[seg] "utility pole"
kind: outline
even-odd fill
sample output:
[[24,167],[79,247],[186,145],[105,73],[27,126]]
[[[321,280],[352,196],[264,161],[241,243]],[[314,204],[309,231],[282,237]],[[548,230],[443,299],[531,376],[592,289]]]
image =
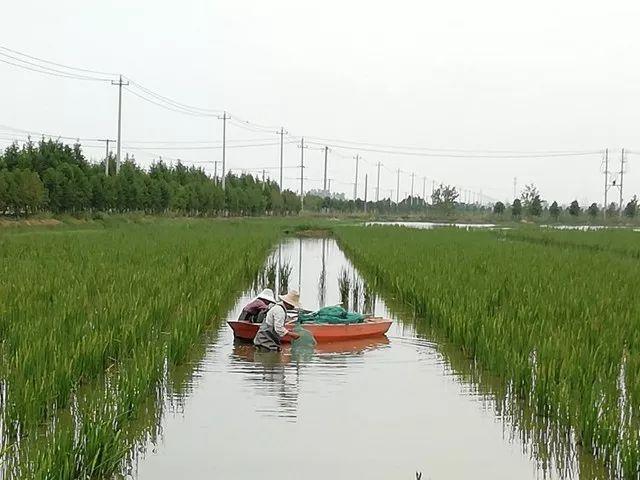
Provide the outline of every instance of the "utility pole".
[[305,210],[304,209],[304,152],[305,148],[309,148],[304,146],[304,137],[302,137],[299,147],[301,149],[301,153],[300,176],[300,193],[301,207],[301,211]]
[[367,199],[368,181],[368,174],[365,174],[365,180],[364,199],[364,211],[366,214],[367,210]]
[[355,172],[354,191],[354,202],[357,198],[358,178],[359,156],[359,154],[356,154],[355,158],[356,162],[355,167]]
[[328,184],[328,192],[330,198],[331,196],[331,181],[333,181],[329,178],[328,180],[327,178]]
[[109,143],[111,142],[115,142],[115,140],[109,139],[99,139],[98,141],[107,143],[106,144],[105,163],[105,176],[109,176]]
[[423,177],[423,200],[425,203],[426,205],[426,177]]
[[400,176],[400,169],[397,169],[397,181],[396,196],[397,198],[396,203],[399,204],[400,188],[399,190]]
[[513,195],[514,201],[517,197],[517,177],[514,177],[513,182]]
[[121,74],[117,82],[112,80],[111,83],[113,85],[118,85],[119,89],[118,100],[118,121],[117,144],[116,169],[116,174],[118,174],[120,169],[121,157],[121,133],[122,93],[122,87],[129,85],[129,81],[123,82]]
[[263,169],[262,172],[262,181],[263,187],[264,189],[265,179],[265,169]]
[[283,185],[283,135],[289,133],[285,131],[283,127],[281,127],[280,132],[277,133],[280,135],[280,177],[279,182],[280,190],[282,193]]
[[377,177],[376,196],[376,202],[380,201],[379,200],[380,186],[380,172],[381,162],[378,162],[377,167]]
[[327,166],[328,150],[329,150],[328,146],[324,146],[324,172],[323,185],[323,189],[326,194],[327,191]]
[[433,197],[435,190],[435,180],[432,180],[432,188],[431,192],[432,204],[433,202]]
[[411,195],[410,193],[411,201],[411,205],[413,205],[414,186],[414,183],[415,173],[412,173],[411,176]]
[[603,220],[607,221],[606,220],[607,216],[608,200],[608,192],[609,184],[608,177],[609,173],[608,168],[608,149],[609,148],[605,149],[604,158],[605,167],[604,168],[604,199],[603,216]]
[[624,173],[625,153],[625,149],[623,148],[622,147],[621,154],[620,178],[620,216],[624,215],[623,214],[623,181]]
[[222,117],[218,116],[218,120],[219,119],[223,120],[223,134],[222,157],[222,180],[221,178],[222,189],[225,190],[226,184],[226,121],[231,118],[224,110]]

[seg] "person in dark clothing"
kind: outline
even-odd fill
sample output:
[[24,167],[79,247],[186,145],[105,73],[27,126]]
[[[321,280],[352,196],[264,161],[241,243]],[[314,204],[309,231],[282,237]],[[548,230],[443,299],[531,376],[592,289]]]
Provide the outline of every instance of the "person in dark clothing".
[[239,317],[239,321],[244,321],[254,323],[261,323],[264,319],[268,311],[276,301],[272,290],[267,288],[262,291],[257,297],[244,307]]
[[270,308],[255,337],[253,343],[259,350],[276,351],[280,351],[281,345],[281,339],[288,335],[294,340],[300,337],[298,333],[286,329],[287,318],[287,310],[300,308],[299,294],[296,290],[291,290],[285,295],[280,297],[280,301],[276,303]]

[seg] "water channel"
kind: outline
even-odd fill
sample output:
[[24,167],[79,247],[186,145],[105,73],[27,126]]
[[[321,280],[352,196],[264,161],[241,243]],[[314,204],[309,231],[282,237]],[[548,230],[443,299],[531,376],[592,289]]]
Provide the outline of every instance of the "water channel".
[[[392,312],[381,298],[373,298],[374,313],[395,319],[388,336],[356,342],[318,345],[315,352],[302,358],[292,356],[290,350],[276,356],[256,353],[251,345],[235,341],[230,328],[224,323],[206,339],[201,356],[188,369],[186,394],[167,396],[158,437],[143,449],[129,478],[142,480],[177,479],[270,479],[293,478],[316,479],[414,479],[418,470],[424,479],[515,479],[564,478],[554,469],[543,468],[531,449],[492,406],[492,402],[452,368],[441,345],[420,337],[413,328],[411,317]],[[340,303],[338,279],[345,268],[355,281],[360,277],[333,239],[287,239],[272,256],[293,266],[288,286],[299,289],[305,309]],[[228,318],[235,319],[243,305],[255,294],[251,291],[240,296]],[[569,471],[576,472],[575,466],[568,465]]]

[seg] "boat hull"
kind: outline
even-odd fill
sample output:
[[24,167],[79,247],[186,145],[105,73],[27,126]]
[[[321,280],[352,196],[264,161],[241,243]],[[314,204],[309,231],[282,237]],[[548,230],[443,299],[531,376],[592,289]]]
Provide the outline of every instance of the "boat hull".
[[[372,318],[362,323],[352,324],[303,324],[304,328],[312,334],[317,342],[331,342],[366,338],[385,335],[393,321],[381,318]],[[235,338],[252,341],[258,331],[260,324],[252,323],[241,321],[228,321],[229,326],[232,328]],[[281,340],[284,342],[290,342],[292,338],[288,335]],[[287,330],[293,330],[294,324],[286,324]]]

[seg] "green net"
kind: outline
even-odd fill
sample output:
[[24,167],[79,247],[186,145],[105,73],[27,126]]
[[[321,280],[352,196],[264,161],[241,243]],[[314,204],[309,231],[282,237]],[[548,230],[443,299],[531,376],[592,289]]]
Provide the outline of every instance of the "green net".
[[367,316],[354,312],[350,312],[339,306],[331,306],[319,309],[316,312],[304,313],[299,314],[299,322],[302,323],[345,324],[362,323]]
[[308,360],[313,355],[315,347],[317,343],[313,335],[299,324],[296,324],[293,330],[301,336],[297,339],[293,339],[292,344],[291,353],[293,358],[297,360]]

